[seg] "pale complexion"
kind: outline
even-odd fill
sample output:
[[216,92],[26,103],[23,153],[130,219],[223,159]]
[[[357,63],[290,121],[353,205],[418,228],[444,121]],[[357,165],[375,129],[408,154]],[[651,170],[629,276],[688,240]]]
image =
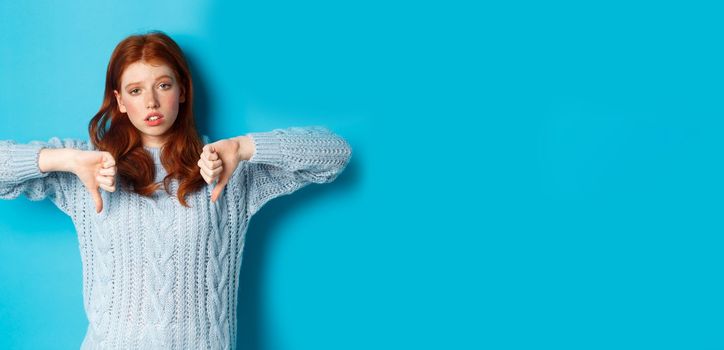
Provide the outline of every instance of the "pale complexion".
[[[130,121],[141,133],[143,146],[161,147],[166,140],[165,133],[171,128],[177,117],[180,103],[185,101],[184,92],[171,68],[164,64],[153,64],[141,60],[128,66],[121,76],[121,91],[113,90],[121,113],[126,113]],[[96,212],[101,213],[103,206],[99,188],[113,193],[116,189],[115,185],[116,165],[115,160],[109,152],[101,151],[83,151],[69,148],[63,149],[43,148],[39,154],[38,164],[40,172],[62,171],[71,172],[77,175],[94,200]],[[212,192],[211,199],[214,203],[217,200],[234,171],[241,161],[249,160],[255,152],[254,141],[248,136],[244,135],[227,139],[223,139],[204,146],[197,165],[202,176],[207,184],[217,183]],[[154,113],[164,115],[159,125],[149,126],[146,122],[148,115]]]
[[85,151],[69,148],[42,148],[39,154],[38,164],[39,170],[43,173],[55,171],[70,172],[74,173],[78,177],[92,197],[95,204],[96,213],[101,213],[103,207],[102,199],[98,188],[111,192],[116,190],[115,184],[116,164],[112,156],[109,152],[101,151]]
[[[139,61],[129,65],[124,71],[121,77],[121,91],[113,90],[121,113],[126,113],[130,121],[140,132],[143,146],[160,147],[166,142],[166,133],[173,125],[178,115],[179,105],[185,101],[183,87],[178,82],[173,70],[167,64],[154,64],[144,61]],[[150,126],[146,121],[149,115],[155,113],[162,115],[158,125]]]
[[211,198],[212,202],[216,201],[220,195],[234,171],[241,161],[248,160],[252,157],[255,152],[255,145],[252,139],[248,136],[244,135],[228,139],[223,139],[204,146],[203,151],[197,164],[200,168],[201,175],[208,184],[218,181],[212,192]]

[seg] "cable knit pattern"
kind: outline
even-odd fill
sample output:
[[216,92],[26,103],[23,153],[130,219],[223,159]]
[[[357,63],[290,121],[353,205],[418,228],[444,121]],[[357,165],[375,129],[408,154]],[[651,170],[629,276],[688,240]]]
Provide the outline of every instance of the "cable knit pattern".
[[[251,160],[241,162],[232,175],[222,195],[215,204],[210,201],[213,184],[186,197],[191,208],[183,207],[176,197],[178,181],[171,181],[171,196],[161,188],[150,198],[120,190],[111,193],[101,190],[104,210],[96,214],[92,197],[74,174],[63,172],[41,173],[37,165],[41,148],[68,148],[94,150],[88,141],[52,138],[47,142],[33,141],[27,144],[18,144],[13,141],[0,141],[0,199],[13,199],[23,195],[32,200],[49,199],[73,220],[77,233],[82,263],[84,307],[90,323],[80,349],[236,349],[236,312],[240,270],[247,227],[251,217],[272,198],[291,193],[308,184],[331,182],[342,172],[350,160],[351,148],[343,138],[322,127],[295,127],[248,134],[256,146]],[[166,174],[160,160],[160,148],[144,147],[154,159],[156,166],[155,180],[160,183]]]

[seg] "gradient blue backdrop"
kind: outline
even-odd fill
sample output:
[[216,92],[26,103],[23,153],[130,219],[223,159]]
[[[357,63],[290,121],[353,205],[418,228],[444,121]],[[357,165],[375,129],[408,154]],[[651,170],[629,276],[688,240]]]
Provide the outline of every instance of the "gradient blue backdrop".
[[[106,65],[114,45],[128,34],[161,28],[178,41],[191,61],[199,98],[198,116],[202,131],[214,139],[296,125],[326,125],[351,141],[354,160],[334,184],[311,186],[270,203],[251,221],[241,276],[239,349],[720,349],[724,347],[722,183],[723,10],[713,2],[554,1],[546,2],[380,1],[124,1],[45,2],[1,0],[0,5],[0,138],[25,142],[60,137],[87,138],[86,124],[100,105]],[[0,349],[71,349],[79,346],[87,324],[82,308],[80,259],[73,225],[49,201],[33,202],[24,198],[0,202]]]

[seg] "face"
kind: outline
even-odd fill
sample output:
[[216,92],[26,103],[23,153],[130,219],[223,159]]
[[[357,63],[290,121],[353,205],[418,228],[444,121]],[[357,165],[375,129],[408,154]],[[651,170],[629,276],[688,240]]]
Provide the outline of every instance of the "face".
[[139,61],[127,66],[121,77],[121,91],[113,90],[121,113],[126,113],[131,122],[140,132],[144,146],[159,147],[164,144],[167,132],[174,123],[177,117],[180,103],[185,101],[184,92],[172,69],[167,64],[153,64],[143,61]]

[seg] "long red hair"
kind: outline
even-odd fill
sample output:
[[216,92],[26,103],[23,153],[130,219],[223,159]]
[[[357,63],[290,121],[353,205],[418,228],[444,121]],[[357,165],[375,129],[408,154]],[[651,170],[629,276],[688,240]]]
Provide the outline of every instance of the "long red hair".
[[146,34],[131,35],[120,42],[113,51],[107,70],[104,96],[102,104],[98,112],[89,123],[90,140],[97,149],[111,153],[115,160],[121,188],[149,197],[162,185],[154,183],[155,169],[152,157],[143,147],[140,133],[129,120],[127,114],[120,112],[113,90],[121,91],[121,75],[130,64],[140,61],[166,64],[173,70],[183,89],[186,101],[179,105],[178,116],[174,124],[167,132],[167,141],[161,149],[161,157],[162,163],[167,172],[163,182],[164,189],[171,195],[170,184],[175,177],[179,182],[177,197],[181,204],[189,208],[184,196],[202,188],[205,184],[197,165],[199,156],[202,152],[203,144],[196,128],[193,113],[193,87],[191,74],[184,56],[179,46],[167,35],[159,31],[153,31]]

